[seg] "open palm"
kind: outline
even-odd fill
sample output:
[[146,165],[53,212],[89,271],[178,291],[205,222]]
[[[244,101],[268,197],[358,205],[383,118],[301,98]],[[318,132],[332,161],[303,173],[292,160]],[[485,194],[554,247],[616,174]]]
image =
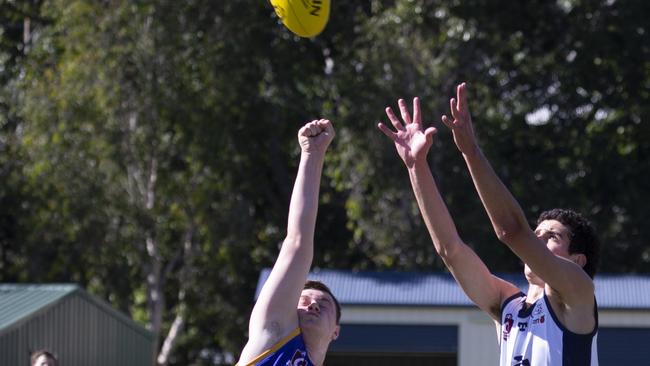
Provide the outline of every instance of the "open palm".
[[466,83],[463,82],[457,86],[457,97],[450,99],[450,109],[453,120],[446,115],[442,115],[442,121],[447,127],[451,129],[455,143],[460,151],[464,154],[470,153],[474,148],[475,150],[477,144],[471,116],[468,105],[467,98]]
[[432,137],[436,130],[435,128],[431,127],[424,130],[422,128],[419,98],[415,97],[413,101],[413,119],[410,115],[403,99],[398,101],[403,122],[397,118],[390,107],[386,107],[386,113],[396,131],[396,133],[382,123],[377,124],[379,129],[394,142],[398,154],[407,166],[412,167],[417,161],[426,161],[426,156],[432,143]]

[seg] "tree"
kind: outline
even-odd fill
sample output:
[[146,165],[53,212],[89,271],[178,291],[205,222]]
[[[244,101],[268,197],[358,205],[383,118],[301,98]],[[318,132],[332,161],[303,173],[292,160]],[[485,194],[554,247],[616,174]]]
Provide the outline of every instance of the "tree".
[[[338,132],[325,168],[317,228],[315,263],[318,267],[350,269],[443,270],[418,213],[406,176],[393,150],[374,127],[387,105],[395,106],[397,97],[421,96],[425,120],[439,128],[430,162],[461,234],[495,271],[519,271],[519,261],[497,242],[448,131],[437,120],[446,110],[456,82],[468,81],[477,131],[487,155],[532,219],[552,206],[571,206],[593,217],[605,243],[603,271],[650,271],[650,252],[644,240],[650,230],[641,222],[649,213],[642,199],[648,187],[648,108],[649,52],[645,20],[650,12],[645,1],[607,1],[513,2],[413,0],[334,2],[328,27],[315,39],[300,39],[281,26],[270,5],[262,1],[109,1],[97,2],[52,0],[47,2],[2,2],[0,121],[0,229],[2,281],[76,281],[157,333],[156,358],[160,364],[230,364],[242,346],[259,271],[272,264],[282,239],[296,159],[295,133],[302,122],[319,117],[332,118]],[[29,43],[22,38],[29,18]]]

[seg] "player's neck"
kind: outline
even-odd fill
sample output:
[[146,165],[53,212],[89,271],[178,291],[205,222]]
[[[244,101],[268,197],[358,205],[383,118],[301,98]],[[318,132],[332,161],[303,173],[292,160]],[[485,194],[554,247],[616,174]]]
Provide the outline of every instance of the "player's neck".
[[545,285],[543,284],[533,283],[529,282],[529,285],[528,290],[526,296],[526,302],[531,304],[543,297],[545,289]]
[[317,366],[322,366],[324,363],[325,357],[329,346],[329,342],[325,342],[322,338],[318,339],[315,337],[308,337],[303,332],[303,339],[305,343],[308,353],[309,359]]

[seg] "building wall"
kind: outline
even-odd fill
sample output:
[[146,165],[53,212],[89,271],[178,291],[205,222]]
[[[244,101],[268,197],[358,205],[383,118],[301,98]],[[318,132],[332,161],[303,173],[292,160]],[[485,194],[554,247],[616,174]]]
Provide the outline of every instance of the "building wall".
[[650,328],[650,309],[648,310],[599,310],[599,325],[602,327],[619,327],[642,328]]
[[599,360],[601,366],[636,365],[649,365],[650,355],[650,310],[624,311],[608,310],[599,312],[599,319],[600,327],[598,336]]
[[474,308],[390,307],[344,306],[341,320],[343,333],[346,323],[365,324],[398,324],[421,325],[458,325],[458,366],[489,365],[499,365],[498,348],[495,327],[489,317],[479,310]]
[[147,332],[137,328],[86,298],[74,294],[65,298],[60,302],[11,327],[0,336],[0,365],[8,365],[25,366],[29,365],[29,356],[32,351],[45,348],[57,355],[61,365],[70,366],[83,366],[87,365],[104,366],[132,366],[151,365],[153,358],[151,337]]
[[[499,365],[499,352],[496,333],[496,328],[491,318],[478,309],[474,308],[409,307],[385,306],[381,307],[361,306],[344,306],[342,313],[342,332],[345,332],[345,323],[360,324],[398,324],[421,325],[458,325],[458,366],[493,365]],[[625,347],[626,343],[633,344],[640,342],[648,343],[650,332],[650,311],[634,310],[599,310],[599,323],[602,335],[599,339],[598,346],[602,366],[616,366],[620,364],[634,364],[634,360],[642,359],[646,360],[650,358],[650,347]],[[630,335],[626,337],[616,337],[615,334]]]

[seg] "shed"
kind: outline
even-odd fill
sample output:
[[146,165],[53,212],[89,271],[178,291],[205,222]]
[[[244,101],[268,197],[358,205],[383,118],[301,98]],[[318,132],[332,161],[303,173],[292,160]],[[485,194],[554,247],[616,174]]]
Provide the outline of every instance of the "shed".
[[152,333],[100,299],[88,293],[76,284],[0,284],[0,365],[28,365],[31,352],[41,349],[46,349],[56,355],[61,365],[70,366],[131,366],[151,365],[153,360],[153,337]]

